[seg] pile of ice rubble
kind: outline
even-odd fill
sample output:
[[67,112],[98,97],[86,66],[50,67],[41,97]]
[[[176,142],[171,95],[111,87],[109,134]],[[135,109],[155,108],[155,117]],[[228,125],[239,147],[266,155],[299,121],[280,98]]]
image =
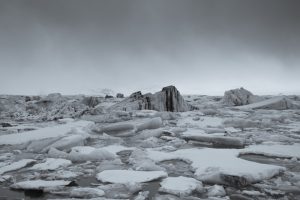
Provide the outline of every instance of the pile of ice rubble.
[[[162,200],[167,199],[209,199],[213,200],[226,199],[300,199],[300,113],[298,109],[279,110],[262,107],[241,108],[224,106],[222,99],[217,97],[197,96],[189,96],[183,100],[193,106],[197,106],[197,110],[190,110],[183,112],[172,112],[148,110],[126,110],[112,109],[120,106],[120,101],[112,98],[108,99],[101,103],[94,99],[85,100],[90,107],[102,106],[102,111],[95,115],[89,112],[72,118],[65,118],[50,122],[39,122],[33,123],[32,119],[20,122],[10,119],[11,126],[3,126],[0,138],[0,174],[1,190],[0,197],[24,199],[25,195],[40,195],[40,199],[133,199],[137,200],[150,199]],[[297,104],[298,99],[289,99]],[[129,99],[123,99],[127,106]],[[14,131],[22,128],[22,132]],[[17,191],[26,191],[24,194]],[[49,109],[47,104],[44,109]]]

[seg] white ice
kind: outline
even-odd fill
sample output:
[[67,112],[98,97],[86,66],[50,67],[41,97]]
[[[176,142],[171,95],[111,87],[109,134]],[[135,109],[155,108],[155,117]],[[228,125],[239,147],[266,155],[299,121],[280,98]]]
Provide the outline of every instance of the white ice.
[[186,177],[181,176],[177,177],[170,177],[163,179],[161,183],[160,182],[161,187],[160,187],[159,191],[168,193],[180,196],[186,196],[190,195],[193,191],[201,191],[203,190],[203,186],[201,181],[195,180],[197,179]]
[[22,160],[15,162],[12,163],[8,165],[4,166],[0,168],[0,175],[4,174],[5,173],[10,171],[14,171],[25,167],[31,164],[36,162],[36,160],[30,159],[22,159]]
[[53,158],[46,158],[44,162],[43,163],[39,163],[35,165],[30,168],[32,170],[55,170],[61,167],[66,167],[72,164],[73,163],[69,160],[64,159],[60,158],[57,159]]
[[149,158],[157,162],[176,159],[183,160],[190,162],[192,167],[196,170],[195,175],[198,180],[214,183],[218,183],[223,184],[224,182],[221,177],[222,174],[228,175],[232,175],[246,178],[250,182],[254,182],[259,181],[270,178],[278,174],[285,169],[284,167],[262,164],[257,163],[244,160],[237,157],[239,154],[239,150],[233,149],[211,149],[209,148],[197,149],[185,149],[179,150],[172,152],[165,152],[150,150],[148,150],[148,154]]
[[100,148],[96,148],[88,146],[83,146],[73,147],[71,151],[66,157],[73,161],[94,161],[111,160],[115,159],[117,157],[117,153],[124,150],[130,150],[134,149],[134,148],[122,146],[120,145],[109,145],[111,146],[107,146]]
[[221,197],[226,195],[226,192],[223,186],[219,185],[212,185],[214,186],[210,186],[208,189],[207,196],[212,197],[219,197],[217,196]]
[[294,157],[300,159],[300,144],[286,145],[277,144],[273,144],[267,145],[268,144],[264,144],[262,145],[252,145],[245,149],[240,151],[240,154],[258,154],[267,156],[276,157],[290,158]]
[[82,188],[75,188],[70,191],[70,195],[71,197],[80,198],[91,198],[100,197],[105,195],[105,192],[103,190],[96,188],[84,187],[80,187]]
[[166,172],[162,171],[142,171],[124,170],[106,170],[97,174],[97,179],[102,182],[107,183],[120,183],[127,184],[141,183],[148,182],[159,179],[159,178],[163,178],[168,176]]
[[18,182],[10,186],[12,188],[16,189],[33,190],[41,190],[55,188],[63,186],[66,186],[70,184],[70,181],[56,180],[49,181],[45,180],[28,180],[30,181],[26,181]]

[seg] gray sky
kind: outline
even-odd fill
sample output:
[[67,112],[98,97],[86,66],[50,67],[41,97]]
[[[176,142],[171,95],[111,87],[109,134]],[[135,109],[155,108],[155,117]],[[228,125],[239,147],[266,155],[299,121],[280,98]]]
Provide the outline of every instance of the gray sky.
[[149,0],[0,0],[0,93],[13,94],[46,94],[52,92],[60,92],[64,94],[92,93],[102,88],[110,88],[117,92],[129,93],[139,90],[145,92],[158,90],[164,86],[173,84],[184,94],[211,94],[222,95],[225,90],[242,86],[257,94],[300,93],[300,0]]

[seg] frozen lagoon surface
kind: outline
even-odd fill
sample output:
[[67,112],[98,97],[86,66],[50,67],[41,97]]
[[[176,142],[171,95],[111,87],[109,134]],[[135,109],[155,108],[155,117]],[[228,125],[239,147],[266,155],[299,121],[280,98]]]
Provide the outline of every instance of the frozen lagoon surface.
[[[86,101],[84,96],[74,96],[70,97],[56,96],[49,109],[38,110],[42,104],[48,104],[50,100],[38,101],[34,100],[26,102],[19,96],[2,96],[10,101],[1,100],[2,107],[0,133],[0,199],[158,199],[262,199],[300,199],[300,110],[295,106],[285,109],[267,106],[271,101],[276,107],[279,98],[264,101],[247,106],[225,106],[220,97],[200,96],[184,96],[186,102],[199,109],[185,112],[162,112],[147,110],[114,110],[109,107],[119,103],[122,99],[112,98],[108,99],[102,98],[88,100],[93,103],[96,99],[98,104],[92,106],[80,103]],[[299,105],[300,97],[288,97],[295,105]],[[11,105],[12,98],[18,105]],[[27,113],[31,109],[37,109],[32,113]]]

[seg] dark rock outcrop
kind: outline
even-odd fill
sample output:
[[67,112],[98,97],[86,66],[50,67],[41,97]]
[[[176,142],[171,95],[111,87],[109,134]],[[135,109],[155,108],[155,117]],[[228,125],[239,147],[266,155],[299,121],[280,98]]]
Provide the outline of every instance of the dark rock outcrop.
[[110,99],[114,97],[111,95],[107,95],[106,94],[105,99]]
[[85,97],[82,101],[82,103],[88,106],[93,108],[101,102],[99,97],[89,96],[91,97]]
[[124,94],[120,93],[117,93],[116,98],[124,98]]
[[178,112],[182,112],[192,110],[197,108],[195,107],[194,107],[185,102],[185,101],[178,91],[175,86],[167,86],[169,87],[165,87],[160,91],[154,94],[148,93],[143,95],[140,91],[136,92],[132,94],[127,98],[117,104],[112,106],[111,109],[115,110],[144,110],[142,109],[151,110],[161,111]]

